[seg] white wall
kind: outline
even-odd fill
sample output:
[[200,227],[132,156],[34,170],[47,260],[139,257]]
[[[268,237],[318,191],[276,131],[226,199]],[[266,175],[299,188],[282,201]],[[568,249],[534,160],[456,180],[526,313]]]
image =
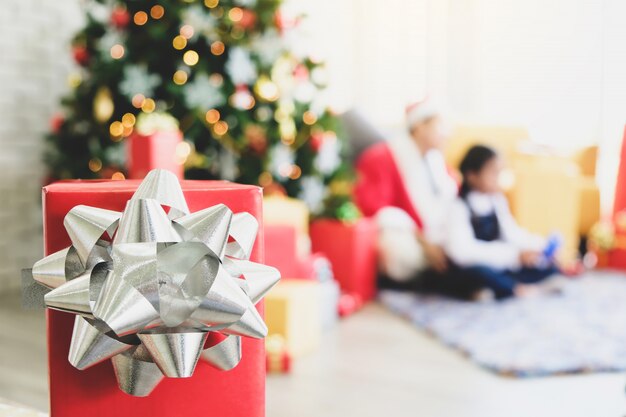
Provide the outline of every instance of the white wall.
[[619,146],[626,117],[626,0],[393,0],[382,2],[371,0],[289,0],[308,10],[313,26],[322,30],[311,31],[311,44],[326,51],[333,82],[333,100],[338,108],[360,107],[381,127],[392,128],[402,126],[403,106],[413,98],[429,92],[445,102],[455,121],[496,124],[519,124],[528,127],[534,141],[562,147],[599,143],[603,146],[598,177],[604,192],[605,208],[610,206]]
[[42,255],[41,230],[41,186],[45,170],[41,158],[44,132],[48,129],[50,117],[57,108],[59,94],[66,89],[66,80],[70,65],[68,42],[82,16],[78,7],[78,0],[48,1],[26,0],[4,0],[0,13],[0,116],[0,234],[0,291],[20,288],[20,269],[31,266]]

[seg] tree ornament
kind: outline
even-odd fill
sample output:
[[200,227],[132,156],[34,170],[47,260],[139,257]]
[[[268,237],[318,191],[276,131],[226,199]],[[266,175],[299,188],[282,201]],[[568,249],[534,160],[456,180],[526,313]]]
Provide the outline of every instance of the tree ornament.
[[309,71],[306,66],[300,63],[295,66],[293,73],[294,79],[295,77],[296,81],[303,82],[308,80],[309,78]]
[[293,150],[288,146],[280,143],[273,146],[270,151],[269,160],[269,170],[275,177],[282,178],[288,177],[291,172],[292,167],[295,161],[295,155]]
[[146,97],[150,97],[154,96],[155,89],[161,84],[161,77],[157,74],[153,73],[149,73],[145,65],[129,65],[124,68],[122,81],[119,85],[119,89],[127,98],[132,99],[135,95],[140,94]]
[[112,97],[111,90],[107,87],[100,87],[97,92],[94,98],[93,103],[93,113],[94,119],[100,123],[104,123],[108,121],[112,116],[114,111],[114,103]]
[[250,92],[248,86],[244,84],[245,85],[238,85],[234,94],[229,99],[231,105],[236,108],[242,110],[249,110],[254,106],[255,102],[254,98]]
[[110,19],[111,24],[117,28],[122,29],[128,25],[130,21],[130,15],[125,6],[117,6],[113,8]]
[[305,202],[312,214],[318,214],[323,208],[323,201],[327,194],[327,190],[322,180],[316,176],[309,176],[301,178],[301,190],[297,197]]
[[53,133],[59,133],[62,127],[65,120],[64,116],[60,113],[55,113],[50,120],[50,128]]
[[334,133],[324,133],[325,138],[319,148],[316,156],[314,160],[314,166],[322,175],[329,175],[337,169],[341,165],[340,145]]
[[314,152],[319,152],[320,149],[324,141],[324,132],[320,131],[314,131],[313,133],[312,131],[309,141],[309,145]]
[[77,63],[82,66],[86,66],[89,60],[89,53],[87,49],[84,45],[74,45],[72,48],[72,54],[75,61]]
[[251,123],[246,126],[244,130],[244,134],[250,148],[258,154],[262,154],[266,151],[267,147],[267,139],[266,132],[264,128],[257,124]]
[[237,25],[246,30],[250,30],[250,29],[254,28],[255,24],[256,24],[257,16],[254,12],[246,8],[240,10],[242,10],[242,15]]
[[225,103],[225,98],[220,89],[213,83],[209,77],[204,74],[201,74],[196,76],[192,82],[188,82],[184,87],[183,94],[186,103],[190,108],[202,110],[204,111],[221,106]]
[[235,47],[230,50],[228,59],[225,65],[225,70],[235,85],[239,85],[243,84],[250,85],[256,81],[257,77],[257,70],[253,61],[251,60],[249,52],[241,47]]
[[185,9],[182,13],[181,16],[183,24],[193,28],[193,35],[187,39],[194,40],[201,34],[208,39],[213,40],[218,39],[215,30],[218,24],[216,18],[210,14],[206,7],[196,4],[194,4]]

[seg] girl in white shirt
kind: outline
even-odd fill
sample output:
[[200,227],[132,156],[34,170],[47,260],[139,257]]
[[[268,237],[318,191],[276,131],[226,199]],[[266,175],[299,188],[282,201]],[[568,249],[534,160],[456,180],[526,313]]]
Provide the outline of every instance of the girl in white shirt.
[[498,178],[503,165],[495,150],[478,144],[469,150],[460,165],[463,181],[457,200],[452,204],[448,218],[448,231],[445,246],[447,255],[460,273],[455,273],[456,280],[467,280],[492,290],[496,298],[501,299],[513,296],[526,296],[537,292],[537,283],[558,272],[554,265],[545,262],[542,252],[546,245],[546,240],[518,226],[511,214],[505,197],[499,189]]

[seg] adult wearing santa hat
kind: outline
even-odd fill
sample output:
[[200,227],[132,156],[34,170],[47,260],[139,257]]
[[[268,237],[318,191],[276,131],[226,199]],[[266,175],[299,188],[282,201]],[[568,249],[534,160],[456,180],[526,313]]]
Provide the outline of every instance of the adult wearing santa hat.
[[448,207],[457,195],[458,186],[450,175],[441,151],[444,141],[442,122],[438,107],[430,98],[407,106],[406,114],[408,134],[396,139],[375,144],[362,153],[356,164],[358,176],[355,192],[356,203],[365,215],[374,217],[379,227],[379,263],[382,273],[393,281],[403,283],[415,281],[422,271],[431,268],[440,274],[448,270],[448,261],[442,248],[442,244],[445,237],[445,218]]

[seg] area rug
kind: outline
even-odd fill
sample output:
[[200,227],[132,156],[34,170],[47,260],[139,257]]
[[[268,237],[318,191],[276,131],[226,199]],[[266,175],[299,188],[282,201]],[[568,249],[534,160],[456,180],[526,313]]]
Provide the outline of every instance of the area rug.
[[594,273],[566,283],[561,294],[522,300],[517,299],[478,303],[459,301],[436,296],[418,295],[384,290],[379,296],[382,303],[392,311],[408,319],[418,327],[432,334],[446,344],[460,351],[482,366],[498,373],[514,376],[538,376],[568,373],[625,371],[626,367],[626,275],[615,273]]

